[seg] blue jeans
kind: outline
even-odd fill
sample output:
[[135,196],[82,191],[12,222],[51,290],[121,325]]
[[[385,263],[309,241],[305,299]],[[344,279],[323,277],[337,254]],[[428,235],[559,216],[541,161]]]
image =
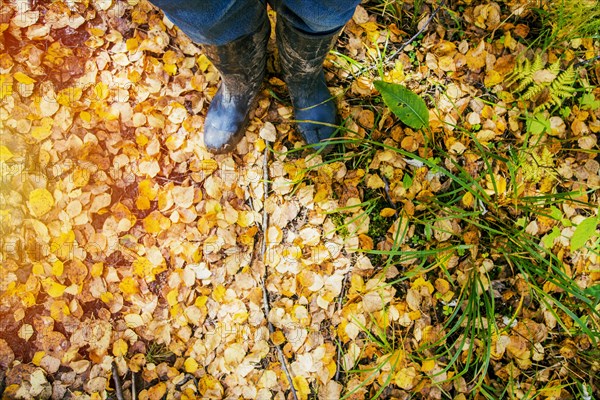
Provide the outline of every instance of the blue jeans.
[[[266,16],[266,0],[151,0],[151,2],[163,10],[167,17],[195,42],[200,44],[217,45],[222,45],[254,32]],[[285,18],[295,28],[305,33],[317,35],[331,33],[341,28],[352,17],[355,8],[361,0],[268,0],[272,7],[277,12],[278,18]]]

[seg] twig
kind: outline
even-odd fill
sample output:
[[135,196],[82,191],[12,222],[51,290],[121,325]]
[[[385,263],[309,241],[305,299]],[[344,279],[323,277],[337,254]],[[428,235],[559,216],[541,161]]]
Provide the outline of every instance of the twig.
[[[337,365],[336,372],[334,378],[335,381],[339,381],[339,377],[341,369],[341,356],[342,358],[341,351],[341,345],[340,343],[337,347],[336,367]],[[345,289],[348,279],[349,273],[351,272],[349,272],[345,274],[342,284],[342,290],[338,298],[338,311],[341,311],[342,307],[343,298],[345,294]]]
[[389,190],[390,192],[390,188],[389,183],[385,175],[382,175],[382,180],[384,181],[385,187],[385,192],[387,200],[392,207],[396,212],[396,216],[397,214],[397,207],[395,203],[392,199]]
[[132,400],[136,400],[137,399],[136,386],[136,373],[132,371],[131,381],[133,382],[131,384]]
[[[268,185],[268,147],[265,147],[264,153],[263,174],[263,185],[264,191],[263,196],[263,219],[262,223],[263,237],[260,256],[262,261],[265,266],[265,269],[262,281],[263,297],[263,309],[267,322],[268,329],[271,335],[275,330],[268,318],[270,309],[266,286],[267,276],[267,272],[265,258],[267,244],[266,241],[266,236],[268,221],[268,217],[265,205],[267,198],[269,186]],[[280,346],[273,343],[274,347],[277,349],[279,361],[286,376],[289,382],[290,388],[294,399],[298,400],[298,398],[289,369],[288,368],[283,352]]]
[[587,60],[580,61],[574,64],[574,65],[576,68],[581,66],[589,64],[597,61],[600,60],[600,55],[597,56],[591,59]]
[[115,362],[112,362],[111,367],[113,380],[115,385],[115,393],[117,400],[124,400],[121,382],[119,377],[117,368]]

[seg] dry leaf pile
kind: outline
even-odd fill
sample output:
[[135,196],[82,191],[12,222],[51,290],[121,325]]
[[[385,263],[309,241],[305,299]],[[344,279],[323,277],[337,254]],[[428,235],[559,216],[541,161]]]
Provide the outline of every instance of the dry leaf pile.
[[[0,372],[5,398],[86,399],[115,398],[111,369],[114,362],[128,397],[134,386],[139,399],[217,398],[284,399],[292,397],[289,379],[272,346],[280,346],[298,399],[372,398],[382,387],[381,398],[467,398],[473,393],[472,377],[462,376],[430,347],[450,333],[444,322],[474,278],[503,305],[492,337],[486,384],[497,388],[512,379],[520,397],[568,398],[563,383],[576,364],[598,375],[598,361],[583,365],[579,353],[595,349],[588,336],[564,331],[575,326],[571,316],[549,304],[541,308],[532,300],[525,278],[496,256],[501,243],[488,243],[479,228],[456,217],[453,210],[435,208],[435,198],[451,190],[448,175],[464,171],[476,178],[490,204],[481,204],[465,189],[458,207],[466,212],[483,207],[520,225],[564,262],[565,274],[582,289],[593,288],[600,279],[598,252],[584,246],[572,251],[571,240],[579,223],[598,214],[600,107],[573,106],[569,115],[538,114],[526,121],[524,112],[544,102],[559,75],[550,65],[594,58],[599,44],[588,38],[573,42],[565,53],[545,52],[522,89],[539,84],[540,91],[526,100],[505,86],[522,54],[533,55],[519,39],[530,34],[528,25],[506,23],[507,13],[523,13],[522,2],[462,2],[465,38],[459,39],[458,28],[433,23],[422,39],[409,45],[386,69],[385,81],[404,84],[425,98],[430,106],[431,136],[405,128],[375,99],[374,74],[353,75],[381,59],[381,46],[399,46],[411,35],[360,5],[340,41],[339,54],[329,56],[326,66],[349,137],[376,139],[389,147],[376,147],[362,164],[291,151],[302,145],[290,121],[292,108],[264,92],[247,133],[233,155],[212,156],[203,149],[200,136],[206,107],[218,87],[218,73],[197,47],[146,1],[4,2],[0,14],[0,32],[3,36],[0,70],[1,171]],[[560,191],[579,192],[579,197],[554,210],[547,206],[532,220],[521,220],[519,199],[555,194]],[[364,250],[388,251],[396,246],[404,253],[433,250],[421,266],[410,256],[385,264],[389,259],[365,254]],[[468,346],[482,352],[485,346],[468,338],[453,350],[460,363],[468,363]],[[366,193],[378,193],[386,204],[367,214]],[[578,72],[591,85],[600,81],[600,66]],[[274,150],[268,162],[269,192],[263,184],[264,149],[270,145]],[[522,149],[519,169],[512,171],[505,160],[513,149]],[[358,159],[363,148],[356,140],[345,147],[352,161]],[[424,234],[422,220],[430,211],[438,215]],[[272,74],[268,86],[279,93],[284,83]],[[482,158],[478,145],[500,155],[495,159]],[[550,125],[546,135],[528,128],[534,123]],[[551,282],[541,282],[546,293],[560,292]],[[265,316],[263,286],[267,292],[270,312]],[[598,319],[590,314],[589,327],[597,330]],[[419,160],[436,159],[438,170]],[[589,90],[594,101],[600,98],[599,88]],[[429,144],[437,143],[445,152],[437,154]],[[598,391],[597,377],[587,382]],[[426,4],[425,17],[436,7]],[[501,269],[493,280],[488,272]]]

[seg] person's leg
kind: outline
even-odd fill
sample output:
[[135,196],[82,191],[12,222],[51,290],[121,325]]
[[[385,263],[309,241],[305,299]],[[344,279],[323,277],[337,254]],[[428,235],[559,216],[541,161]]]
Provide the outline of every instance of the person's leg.
[[335,103],[326,85],[322,64],[329,51],[334,44],[341,29],[351,17],[360,0],[274,0],[273,5],[277,12],[277,41],[284,76],[294,108],[295,118],[298,122],[298,129],[308,144],[315,144],[332,136],[336,130],[337,114]]
[[270,2],[277,13],[278,17],[283,17],[294,28],[304,33],[311,35],[323,35],[338,32],[351,18],[360,0],[271,0]]
[[270,30],[270,26],[266,12],[266,2],[258,0],[193,0],[189,1],[152,0],[158,7],[162,8],[168,18],[194,41],[203,45],[204,52],[219,72],[221,76],[221,84],[208,109],[204,124],[204,143],[208,151],[219,153],[232,151],[244,134],[251,110],[264,78],[267,54],[267,46]]
[[244,36],[254,33],[257,27],[257,22],[263,18],[265,2],[258,0],[188,0],[150,0],[150,2],[162,10],[168,18],[196,43],[207,45],[224,45]]

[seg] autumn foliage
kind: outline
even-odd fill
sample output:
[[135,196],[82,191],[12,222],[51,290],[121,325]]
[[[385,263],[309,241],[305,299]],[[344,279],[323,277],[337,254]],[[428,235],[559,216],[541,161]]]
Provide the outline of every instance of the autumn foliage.
[[[359,7],[326,62],[327,76],[344,122],[334,151],[326,157],[302,148],[275,56],[270,57],[268,79],[245,137],[232,154],[215,156],[204,150],[201,135],[206,109],[219,84],[218,72],[195,45],[145,0],[3,2],[0,12],[0,129],[0,245],[0,391],[6,399],[196,398],[299,399],[517,398],[588,399],[599,395],[599,190],[600,74],[598,38],[558,36],[556,46],[543,46],[533,39],[542,33],[536,11],[527,0],[449,2],[369,1]],[[377,89],[391,84],[400,95],[409,90],[423,98],[427,120],[407,126]],[[406,43],[421,28],[424,33]]]

